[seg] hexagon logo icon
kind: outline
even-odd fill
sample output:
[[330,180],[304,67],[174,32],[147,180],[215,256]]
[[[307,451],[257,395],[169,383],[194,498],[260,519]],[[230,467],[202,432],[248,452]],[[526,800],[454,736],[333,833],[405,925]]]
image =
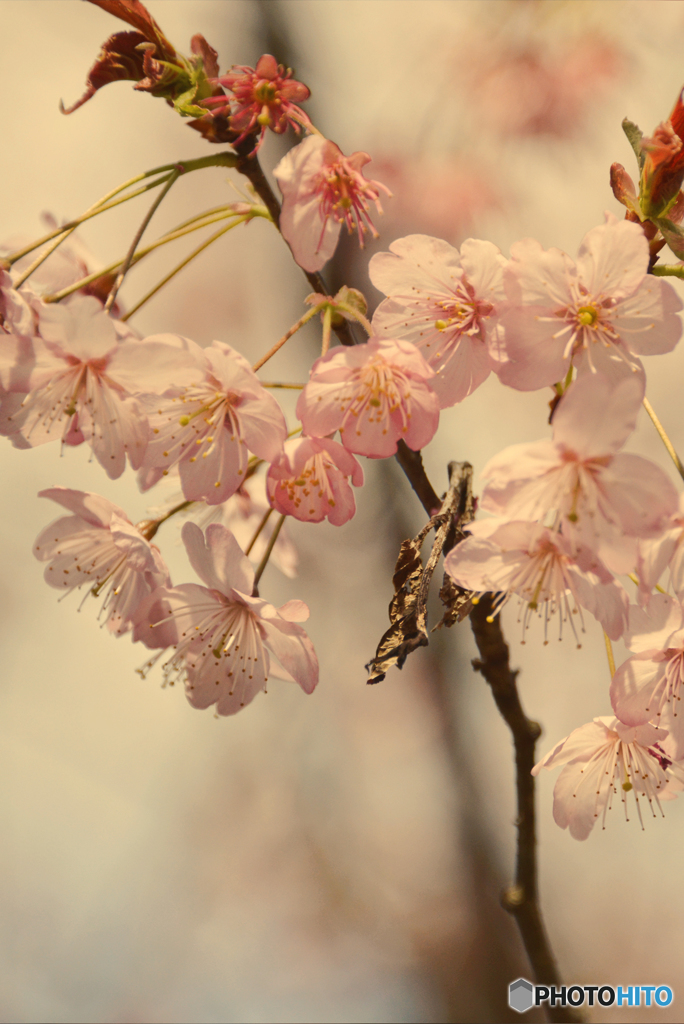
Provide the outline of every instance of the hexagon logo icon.
[[508,1002],[510,1007],[520,1013],[528,1011],[534,1004],[534,986],[524,978],[520,978],[509,985],[509,993]]

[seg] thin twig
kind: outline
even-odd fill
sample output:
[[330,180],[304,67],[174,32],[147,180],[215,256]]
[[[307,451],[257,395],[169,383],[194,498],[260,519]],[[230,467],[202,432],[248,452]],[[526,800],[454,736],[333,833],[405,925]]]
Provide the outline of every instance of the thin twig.
[[268,508],[262,517],[253,536],[245,550],[245,555],[248,556],[274,510],[272,508]]
[[109,314],[113,306],[119,289],[130,266],[135,252],[144,232],[157,209],[171,188],[183,172],[181,164],[171,174],[164,187],[154,201],[147,213],[136,233],[126,256],[109,293],[103,310]]
[[281,515],[277,523],[269,540],[267,547],[261,560],[255,572],[253,595],[258,597],[258,592],[257,588],[261,577],[268,563],[270,556],[286,517],[285,515]]
[[254,373],[258,370],[279,351],[279,350],[294,334],[320,311],[321,305],[312,308],[305,313],[272,347],[269,351],[254,364],[252,368]]
[[213,234],[200,245],[193,250],[189,255],[178,264],[134,305],[120,320],[127,321],[177,274],[206,249],[223,235],[249,218],[241,217],[236,221],[232,222]]
[[647,398],[643,397],[643,405],[652,421],[654,426],[677,469],[681,477],[684,479],[684,465],[680,459],[660,421]]

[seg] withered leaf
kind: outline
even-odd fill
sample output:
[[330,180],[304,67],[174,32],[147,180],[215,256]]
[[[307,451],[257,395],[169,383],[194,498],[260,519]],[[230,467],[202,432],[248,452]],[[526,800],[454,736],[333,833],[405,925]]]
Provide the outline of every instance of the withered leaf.
[[451,576],[445,573],[443,577],[443,583],[439,592],[439,596],[445,609],[442,619],[433,627],[432,632],[444,626],[449,627],[460,622],[469,615],[472,608],[473,592],[465,590],[455,583]]
[[86,89],[82,97],[66,109],[62,103],[61,108],[63,113],[70,114],[87,102],[100,88],[112,82],[124,80],[138,81],[144,77],[143,54],[136,47],[147,42],[146,37],[138,32],[123,31],[110,36],[103,45],[100,54],[89,72],[86,81]]
[[[449,463],[450,484],[438,514],[432,517],[416,538],[402,542],[393,577],[394,595],[389,607],[390,627],[384,634],[378,646],[375,658],[365,666],[369,673],[368,683],[376,683],[384,679],[388,669],[395,665],[401,669],[411,651],[428,644],[427,621],[427,601],[431,579],[440,556],[464,537],[460,527],[473,519],[474,509],[471,490],[472,468],[468,463]],[[469,612],[471,595],[460,589],[446,576],[440,594],[447,608],[445,615],[440,624],[449,625],[464,618]],[[436,534],[427,563],[424,568],[420,552],[427,533],[434,527]]]
[[394,595],[389,606],[390,627],[381,638],[375,657],[366,667],[369,672],[368,683],[376,683],[384,679],[387,670],[394,665],[401,669],[409,653],[429,642],[425,626],[425,613],[419,603],[420,586],[424,571],[418,542],[409,539],[402,542],[393,577]]

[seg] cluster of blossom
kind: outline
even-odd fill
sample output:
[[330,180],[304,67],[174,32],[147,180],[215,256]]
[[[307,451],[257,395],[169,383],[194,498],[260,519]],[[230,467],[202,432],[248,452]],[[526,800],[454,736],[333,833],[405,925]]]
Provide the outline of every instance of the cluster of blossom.
[[[121,509],[97,495],[57,487],[40,492],[70,512],[43,530],[34,547],[50,586],[103,596],[102,615],[111,633],[130,635],[161,656],[166,680],[182,679],[191,705],[229,715],[251,702],[273,673],[311,693],[319,679],[316,654],[301,624],[310,614],[303,602],[294,599],[277,609],[259,596],[256,585],[271,551],[291,576],[295,559],[278,527],[265,527],[271,511],[306,522],[342,525],[356,513],[352,487],[364,483],[358,456],[381,460],[395,454],[400,441],[418,451],[435,436],[441,411],[466,399],[493,371],[503,384],[524,391],[553,386],[552,439],[506,448],[485,467],[480,509],[492,515],[469,526],[469,536],[449,553],[444,566],[457,585],[468,591],[496,593],[495,612],[515,593],[522,603],[523,633],[534,616],[543,618],[545,642],[552,616],[578,640],[588,611],[612,641],[622,637],[634,654],[614,675],[610,692],[615,718],[597,719],[573,733],[534,768],[566,765],[555,789],[554,819],[580,840],[610,807],[618,785],[655,805],[684,785],[684,735],[676,711],[684,664],[684,509],[668,476],[649,460],[623,452],[646,392],[642,356],[671,352],[681,335],[680,301],[672,286],[649,272],[653,240],[631,207],[627,221],[611,216],[585,236],[576,261],[529,238],[514,245],[508,260],[491,242],[469,239],[458,249],[425,234],[400,238],[370,261],[370,280],[386,296],[369,324],[346,288],[333,297],[315,294],[299,326],[318,311],[323,317],[323,346],[296,405],[297,426],[289,432],[283,413],[254,370],[240,353],[219,340],[202,349],[188,338],[166,333],[140,338],[99,297],[76,292],[59,303],[47,301],[6,271],[0,271],[0,431],[21,449],[56,440],[69,447],[87,443],[110,478],[120,477],[129,461],[144,492],[167,476],[177,477],[184,501],[135,527]],[[369,206],[387,189],[362,175],[368,154],[347,156],[316,131],[296,104],[309,93],[268,54],[255,65],[208,78],[215,94],[202,102],[209,118],[227,118],[238,143],[255,137],[257,151],[267,127],[280,134],[290,125],[309,133],[273,170],[283,196],[280,229],[300,267],[314,273],[333,255],[342,225],[362,239],[373,227]],[[187,521],[181,534],[192,566],[203,583],[174,585],[153,539],[164,519],[189,508],[212,520],[206,529]],[[369,333],[365,343],[328,348],[333,315],[359,321]],[[675,597],[653,592],[668,569]],[[619,576],[637,580],[637,603],[631,603]],[[664,164],[678,160],[679,148],[670,141]],[[260,478],[263,497],[251,490]],[[256,575],[248,557],[260,559]]]

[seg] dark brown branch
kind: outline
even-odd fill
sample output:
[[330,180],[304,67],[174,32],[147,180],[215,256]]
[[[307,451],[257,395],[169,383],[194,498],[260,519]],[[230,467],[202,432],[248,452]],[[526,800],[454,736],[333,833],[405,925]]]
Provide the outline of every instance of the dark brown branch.
[[[536,848],[535,781],[531,773],[535,760],[535,744],[541,733],[541,727],[525,715],[519,696],[516,683],[517,671],[510,668],[508,647],[503,636],[498,615],[493,615],[493,596],[487,593],[471,611],[471,625],[481,658],[473,662],[473,667],[483,675],[491,689],[497,708],[511,731],[515,752],[517,801],[517,855],[515,883],[504,892],[501,903],[516,919],[537,983],[559,987],[562,983],[545,928],[539,903]],[[545,1009],[550,1021],[557,1022],[580,1022],[584,1017],[570,1007],[550,1006]]]
[[[280,204],[270,185],[256,156],[250,156],[249,153],[253,147],[253,139],[251,135],[235,148],[240,158],[237,165],[237,170],[248,178],[257,195],[261,198],[276,226],[280,231]],[[355,341],[348,322],[345,320],[333,328],[341,344],[346,345],[354,345]],[[325,282],[319,273],[314,273],[303,271],[314,292],[324,295],[328,294]]]

